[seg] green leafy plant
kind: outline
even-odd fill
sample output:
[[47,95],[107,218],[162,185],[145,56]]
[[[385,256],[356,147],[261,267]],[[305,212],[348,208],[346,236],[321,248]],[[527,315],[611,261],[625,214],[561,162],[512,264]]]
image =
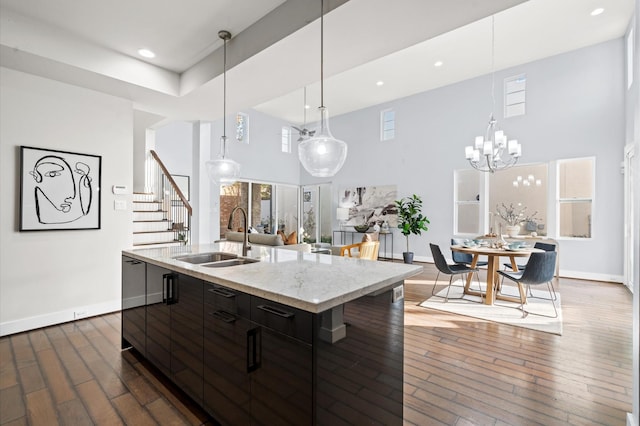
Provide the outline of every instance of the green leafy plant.
[[411,234],[420,235],[422,231],[428,231],[428,225],[430,222],[428,218],[422,214],[422,201],[420,197],[414,194],[410,197],[406,197],[395,201],[396,206],[398,210],[398,227],[406,238],[407,244],[407,252],[409,252],[409,237]]

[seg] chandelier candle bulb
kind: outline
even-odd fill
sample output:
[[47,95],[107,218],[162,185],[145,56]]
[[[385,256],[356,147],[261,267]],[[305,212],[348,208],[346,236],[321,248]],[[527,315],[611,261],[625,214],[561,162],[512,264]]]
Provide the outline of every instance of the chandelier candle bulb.
[[483,151],[483,155],[492,155],[493,153],[493,146],[491,142],[492,141],[486,141],[484,142]]
[[475,141],[475,149],[480,150],[482,147],[484,143],[484,137],[482,136],[476,136]]
[[471,146],[467,146],[465,149],[465,155],[467,160],[469,160],[473,158],[474,150],[475,149]]
[[517,152],[517,147],[518,143],[517,140],[509,140],[508,143],[508,151],[511,156]]

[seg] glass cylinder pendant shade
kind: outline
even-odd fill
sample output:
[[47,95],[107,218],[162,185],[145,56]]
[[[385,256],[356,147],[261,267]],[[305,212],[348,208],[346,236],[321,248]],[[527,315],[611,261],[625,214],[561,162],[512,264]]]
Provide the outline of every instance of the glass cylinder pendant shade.
[[213,160],[205,162],[209,178],[215,183],[220,184],[232,184],[236,181],[240,173],[240,164],[230,158],[226,158],[226,136],[221,136],[221,151],[217,158]]
[[319,107],[321,115],[320,126],[312,138],[305,140],[299,144],[298,149],[299,158],[305,170],[313,176],[318,177],[330,177],[335,175],[342,167],[347,157],[347,145],[344,141],[334,138],[329,129],[328,111],[326,107]]

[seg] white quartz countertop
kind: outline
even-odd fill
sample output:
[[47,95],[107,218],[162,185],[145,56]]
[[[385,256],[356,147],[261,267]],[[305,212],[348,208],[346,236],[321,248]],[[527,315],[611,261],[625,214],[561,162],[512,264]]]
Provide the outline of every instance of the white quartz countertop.
[[374,261],[311,253],[304,246],[282,247],[273,247],[253,245],[247,257],[259,259],[258,262],[222,268],[212,268],[178,260],[174,258],[190,254],[218,252],[241,254],[241,244],[233,242],[219,242],[214,244],[177,246],[162,248],[123,250],[124,255],[191,276],[314,313],[319,313],[334,307],[389,286],[421,272],[423,266],[381,261]]

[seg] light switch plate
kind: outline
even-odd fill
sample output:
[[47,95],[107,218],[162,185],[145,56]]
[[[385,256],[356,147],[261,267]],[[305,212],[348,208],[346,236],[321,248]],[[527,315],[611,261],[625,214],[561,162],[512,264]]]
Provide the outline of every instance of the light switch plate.
[[128,193],[128,189],[126,185],[114,185],[113,184],[112,189],[113,194],[119,195],[123,195]]

